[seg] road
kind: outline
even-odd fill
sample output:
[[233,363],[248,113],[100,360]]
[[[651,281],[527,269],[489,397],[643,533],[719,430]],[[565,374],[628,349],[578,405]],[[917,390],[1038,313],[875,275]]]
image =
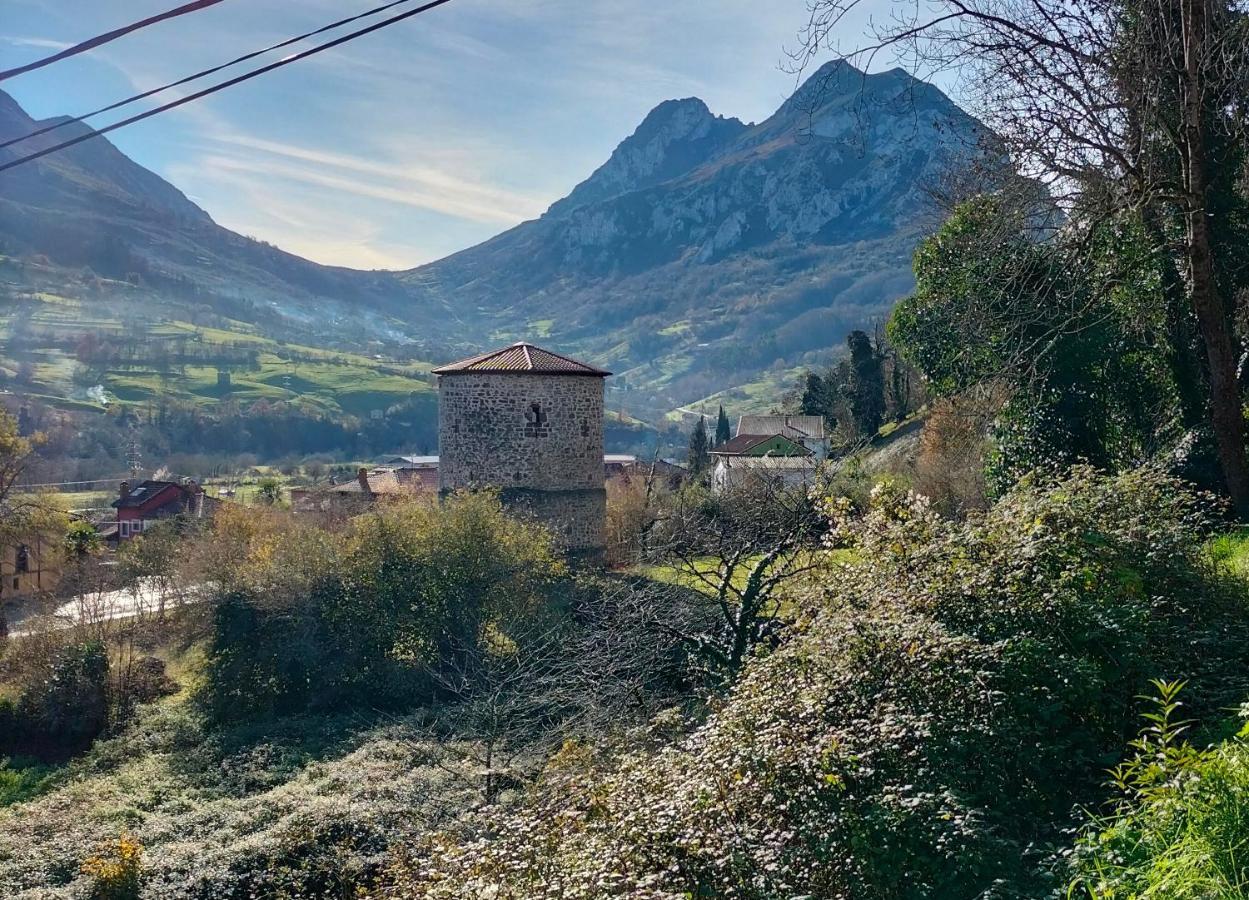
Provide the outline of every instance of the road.
[[[64,602],[47,617],[55,623],[55,627],[68,627],[154,614],[160,609],[163,599],[166,610],[198,600],[203,592],[202,586],[179,587],[173,590],[161,590],[160,579],[143,578],[134,587],[118,590],[94,592],[75,596]],[[31,625],[39,617],[32,615],[23,616],[19,613],[10,617],[10,635],[15,637],[33,633],[34,629],[22,625]]]

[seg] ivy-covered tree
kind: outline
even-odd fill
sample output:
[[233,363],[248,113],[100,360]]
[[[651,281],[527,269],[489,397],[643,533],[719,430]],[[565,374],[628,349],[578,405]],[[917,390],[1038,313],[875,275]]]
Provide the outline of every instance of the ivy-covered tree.
[[1039,0],[1007,4],[994,0],[936,0],[915,15],[877,23],[861,47],[847,50],[838,39],[844,19],[863,5],[863,0],[812,0],[802,42],[806,59],[828,48],[844,56],[895,54],[916,71],[959,71],[970,108],[988,125],[1017,169],[1031,173],[1048,187],[1048,196],[1066,208],[1067,222],[1087,230],[1115,220],[1138,218],[1169,264],[1169,293],[1182,297],[1200,338],[1192,343],[1183,327],[1172,332],[1183,355],[1194,349],[1203,369],[1204,405],[1224,484],[1241,518],[1249,520],[1249,464],[1239,367],[1242,352],[1233,311],[1249,285],[1249,195],[1244,178],[1249,117],[1249,11],[1236,0],[1185,0],[1108,4],[1099,0]]
[[883,422],[885,407],[885,385],[883,367],[883,356],[866,333],[856,329],[847,336],[850,378],[847,388],[851,412],[859,434],[868,437],[875,435]]
[[887,328],[890,341],[923,373],[936,396],[953,396],[990,381],[1002,385],[1007,399],[994,428],[995,454],[991,462],[993,487],[1004,489],[1020,475],[1040,465],[1083,460],[1111,471],[1139,463],[1177,435],[1180,416],[1177,390],[1166,358],[1157,266],[1145,248],[1137,222],[1118,220],[1062,240],[1039,241],[1027,230],[1025,217],[1000,197],[978,197],[959,206],[944,226],[920,246],[915,258],[916,292],[897,306]]

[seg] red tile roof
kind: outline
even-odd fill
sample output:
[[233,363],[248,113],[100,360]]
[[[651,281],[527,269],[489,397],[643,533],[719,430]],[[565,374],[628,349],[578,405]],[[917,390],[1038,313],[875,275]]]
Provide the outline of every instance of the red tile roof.
[[519,342],[510,346],[433,369],[433,374],[442,375],[479,372],[500,373],[606,376],[612,373],[524,342]]

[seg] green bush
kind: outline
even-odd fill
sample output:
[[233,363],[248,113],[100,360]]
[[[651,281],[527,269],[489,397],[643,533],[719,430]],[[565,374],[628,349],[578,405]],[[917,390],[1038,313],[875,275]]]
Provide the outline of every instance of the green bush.
[[383,504],[355,520],[344,534],[304,526],[295,533],[259,532],[237,557],[216,599],[207,696],[218,719],[234,720],[364,705],[371,708],[410,705],[432,695],[438,671],[479,650],[488,635],[507,637],[511,623],[524,623],[526,629],[550,611],[551,588],[565,570],[545,530],[506,517],[496,495],[484,493],[455,497],[440,505],[423,500]]
[[28,675],[24,689],[16,702],[0,701],[0,753],[19,753],[54,759],[64,758],[86,749],[109,724],[109,663],[107,649],[100,641],[88,641],[58,648]]
[[942,519],[922,500],[881,486],[864,516],[843,516],[840,503],[830,501],[831,544],[855,546],[857,562],[827,584],[812,585],[807,622],[782,649],[754,661],[714,714],[686,740],[659,753],[627,754],[614,768],[553,773],[525,807],[484,815],[455,834],[435,834],[383,895],[394,898],[552,895],[674,897],[995,898],[1044,895],[1062,888],[1056,857],[1076,819],[1073,810],[1104,797],[1105,775],[1134,729],[1141,689],[1156,675],[1187,679],[1193,716],[1208,716],[1243,696],[1249,683],[1249,624],[1242,595],[1218,583],[1201,545],[1211,521],[1207,502],[1186,492],[1181,484],[1146,470],[1109,478],[1080,469],[1057,481],[1026,480],[989,511],[959,524]]
[[[12,759],[0,758],[0,808],[28,800],[43,793],[50,784],[56,768],[31,759],[21,758]],[[0,728],[5,727],[0,720]]]
[[1158,683],[1157,708],[1147,716],[1149,724],[1132,746],[1134,754],[1115,770],[1115,782],[1121,793],[1115,813],[1095,819],[1086,829],[1073,858],[1074,877],[1069,894],[1094,900],[1131,900],[1144,897],[1171,900],[1231,900],[1249,897],[1249,874],[1242,857],[1249,838],[1249,725],[1243,725],[1236,735],[1204,751],[1198,751],[1183,737],[1187,723],[1179,720],[1179,683]]

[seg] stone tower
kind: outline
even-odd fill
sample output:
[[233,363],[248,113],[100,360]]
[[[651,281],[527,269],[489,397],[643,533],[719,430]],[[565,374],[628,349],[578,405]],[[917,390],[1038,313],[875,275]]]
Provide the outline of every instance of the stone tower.
[[504,504],[545,524],[567,550],[594,554],[604,549],[606,500],[603,449],[604,382],[608,372],[523,342],[432,370],[439,383],[439,476],[441,493],[492,486],[499,487]]

